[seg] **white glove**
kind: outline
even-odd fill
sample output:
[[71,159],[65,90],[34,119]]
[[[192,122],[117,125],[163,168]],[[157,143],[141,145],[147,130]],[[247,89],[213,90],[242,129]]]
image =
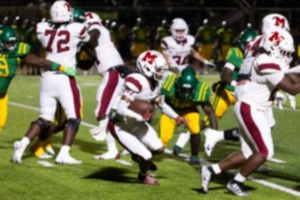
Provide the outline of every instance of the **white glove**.
[[106,119],[104,120],[99,121],[99,126],[95,127],[92,129],[90,131],[91,136],[97,141],[104,141],[106,139],[107,133],[107,126],[108,120]]
[[216,67],[215,64],[207,60],[205,60],[204,63],[206,65],[212,66],[214,69]]

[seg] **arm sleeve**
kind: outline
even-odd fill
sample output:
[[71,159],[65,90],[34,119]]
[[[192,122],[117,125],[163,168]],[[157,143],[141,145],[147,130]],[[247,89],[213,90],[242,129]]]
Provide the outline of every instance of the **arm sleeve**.
[[180,116],[166,103],[165,104],[164,97],[162,97],[161,103],[158,105],[161,109],[163,113],[174,119]]

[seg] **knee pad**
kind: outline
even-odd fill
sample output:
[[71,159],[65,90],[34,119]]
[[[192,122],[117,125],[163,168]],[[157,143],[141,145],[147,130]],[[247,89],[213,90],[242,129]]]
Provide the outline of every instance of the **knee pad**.
[[72,119],[67,119],[65,126],[65,128],[69,128],[76,132],[77,132],[81,121],[82,120],[78,119],[70,118]]
[[42,118],[39,118],[35,121],[31,122],[31,124],[35,124],[35,125],[39,126],[39,127],[41,131],[41,135],[40,133],[39,139],[42,141],[46,139],[51,126],[52,122],[47,120],[43,120]]

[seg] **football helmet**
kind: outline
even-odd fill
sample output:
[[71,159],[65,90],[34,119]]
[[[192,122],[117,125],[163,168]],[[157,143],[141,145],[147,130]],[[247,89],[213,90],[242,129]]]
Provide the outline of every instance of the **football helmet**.
[[4,25],[0,27],[0,44],[1,50],[7,51],[12,53],[13,52],[16,50],[17,46],[18,38],[16,32],[11,26],[7,25]]
[[274,57],[281,60],[283,59],[284,60],[286,64],[290,64],[293,52],[295,51],[294,42],[293,38],[289,32],[285,30],[280,28],[275,28],[277,29],[272,29],[264,33],[262,41],[262,47],[267,51]]
[[86,21],[86,18],[84,10],[79,6],[75,5],[72,6],[73,10],[73,19],[74,21],[82,23]]
[[176,80],[175,85],[175,91],[176,97],[180,98],[181,100],[188,101],[192,100],[193,97],[198,84],[198,80],[196,76],[196,73],[194,69],[190,67],[186,67],[181,73],[180,77]]
[[62,23],[71,22],[73,19],[73,13],[71,5],[66,1],[62,0],[58,0],[53,3],[50,9],[50,11],[51,21],[54,23]]
[[[175,18],[174,20],[173,18],[172,24],[170,30],[174,39],[178,41],[183,41],[188,33],[189,29],[187,23],[181,18]],[[183,32],[178,32],[181,31]]]
[[163,78],[163,74],[166,69],[167,71],[167,64],[165,59],[161,53],[157,51],[153,50],[148,50],[139,55],[139,56],[137,59],[137,63],[136,63],[138,71],[145,76],[154,80],[159,81]]
[[246,29],[240,33],[240,35],[238,41],[239,46],[242,50],[243,51],[244,51],[246,46],[248,42],[257,36],[257,34],[255,30],[251,28],[248,28]]
[[92,23],[96,23],[94,22],[98,23],[101,23],[102,21],[102,20],[99,15],[93,12],[85,12],[87,26],[88,25]]
[[287,31],[290,31],[290,28],[288,20],[283,15],[275,13],[265,16],[262,20],[262,33],[263,33],[268,30],[273,28],[276,27],[283,29]]

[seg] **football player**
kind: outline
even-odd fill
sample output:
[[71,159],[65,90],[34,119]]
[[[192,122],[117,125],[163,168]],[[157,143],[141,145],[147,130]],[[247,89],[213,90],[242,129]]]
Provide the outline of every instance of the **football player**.
[[150,36],[150,32],[148,28],[149,27],[146,27],[144,22],[142,18],[140,17],[138,17],[136,21],[136,26],[133,27],[131,31],[132,37],[131,39],[132,41],[130,49],[131,51],[131,55],[133,63],[135,63],[136,60],[139,55],[143,52],[149,49]]
[[194,36],[188,34],[189,29],[187,23],[181,18],[174,18],[170,28],[171,36],[164,37],[161,42],[162,52],[166,60],[168,65],[172,71],[176,73],[180,73],[183,69],[189,65],[188,59],[190,55],[194,57],[197,60],[206,65],[215,66],[215,65],[202,57],[195,49],[195,40]]
[[[217,130],[217,123],[215,113],[211,104],[210,103],[210,95],[211,91],[209,86],[203,82],[197,79],[195,70],[191,67],[187,67],[178,75],[171,75],[167,77],[162,87],[161,91],[164,96],[165,94],[165,101],[183,118],[187,120],[188,124],[187,128],[188,130],[186,134],[190,134],[191,154],[189,163],[192,165],[199,165],[200,161],[198,156],[199,152],[200,138],[200,112],[198,109],[199,104],[207,116],[210,123],[210,127]],[[160,122],[160,138],[166,148],[169,142],[172,138],[176,125],[175,120],[171,118],[164,114],[161,115]],[[178,144],[174,149],[174,153],[177,155],[182,151]]]
[[147,121],[151,119],[154,113],[146,109],[143,113],[139,113],[131,109],[131,105],[135,103],[135,99],[144,100],[159,106],[165,114],[172,118],[176,123],[186,123],[186,121],[182,118],[169,106],[165,103],[160,93],[160,81],[162,80],[164,71],[167,69],[166,62],[163,56],[158,51],[150,50],[142,53],[137,60],[137,73],[132,73],[126,77],[120,101],[117,106],[116,113],[113,118],[109,121],[109,129],[112,134],[119,142],[122,146],[130,152],[134,161],[138,162],[140,171],[138,175],[138,178],[142,183],[152,185],[159,185],[159,183],[154,179],[150,173],[150,170],[156,170],[152,161],[153,154],[164,153],[164,146],[158,137],[156,132]]
[[289,57],[294,51],[294,44],[293,39],[290,33],[282,29],[271,29],[263,35],[261,45],[262,49],[254,60],[251,69],[251,80],[245,80],[240,83],[239,87],[245,87],[242,93],[237,94],[238,100],[234,107],[234,114],[238,121],[240,128],[241,150],[232,154],[228,157],[217,164],[202,167],[201,171],[202,181],[202,188],[204,192],[208,192],[208,184],[213,176],[227,170],[242,166],[234,178],[229,181],[226,186],[228,190],[238,196],[249,196],[244,187],[244,183],[247,177],[256,170],[266,161],[272,157],[274,153],[274,146],[272,138],[272,130],[269,118],[269,108],[272,104],[271,98],[274,94],[274,90],[280,89],[294,95],[300,92],[300,82],[293,82],[285,73],[282,66]]
[[96,96],[97,104],[95,111],[95,115],[99,125],[95,128],[90,131],[91,135],[98,141],[106,140],[107,144],[108,151],[100,155],[95,156],[96,159],[112,159],[119,158],[119,154],[114,139],[109,132],[107,135],[108,116],[110,112],[112,107],[116,104],[118,98],[117,98],[124,82],[124,78],[131,73],[131,70],[125,66],[123,61],[119,53],[114,44],[111,40],[110,33],[108,29],[102,25],[100,17],[95,13],[91,12],[87,12],[86,15],[87,23],[89,32],[93,35],[97,34],[98,35],[97,39],[99,44],[95,50],[97,59],[96,66],[99,73],[102,77],[102,81],[98,88]]
[[0,133],[4,126],[5,126],[8,112],[8,96],[7,92],[11,82],[15,75],[21,62],[31,65],[59,71],[59,70],[65,73],[70,76],[75,76],[75,71],[68,67],[60,66],[56,63],[49,60],[45,60],[31,53],[30,54],[31,47],[29,44],[18,41],[18,38],[15,30],[11,26],[7,25],[0,26],[0,90]]
[[[36,121],[32,122],[29,129],[23,138],[19,141],[14,142],[14,151],[12,160],[16,163],[21,163],[24,151],[31,141],[34,138],[44,132],[48,132],[51,126],[53,118],[55,114],[57,106],[57,101],[60,103],[64,110],[67,119],[64,128],[63,144],[55,160],[56,163],[63,164],[81,164],[82,162],[74,158],[70,154],[70,149],[81,122],[81,94],[80,89],[76,82],[76,78],[71,78],[62,74],[49,71],[46,71],[42,74],[40,90],[40,116]],[[87,32],[85,25],[77,22],[72,22],[73,18],[72,7],[67,1],[55,1],[50,8],[51,22],[38,22],[36,30],[38,38],[45,49],[47,59],[56,61],[66,65],[71,66],[73,70],[76,70],[76,60],[77,46],[82,42],[90,44],[91,48],[96,44]]]
[[[222,21],[221,27],[217,30],[217,35],[216,33],[217,38],[218,62],[218,67],[220,67],[224,66],[225,62],[225,59],[228,51],[231,47],[233,39],[234,34],[232,29],[228,27],[227,21]],[[219,70],[221,70],[220,68]]]
[[[211,60],[213,55],[213,48],[216,38],[216,32],[215,28],[211,26],[208,19],[206,17],[203,21],[203,25],[198,28],[196,33],[195,35],[196,43],[198,50],[199,54],[203,56],[206,60]],[[203,70],[205,75],[206,74],[208,73],[206,67],[204,66],[205,67]]]
[[[51,128],[50,126],[49,132],[43,133],[40,135],[38,140],[30,147],[30,151],[37,157],[43,159],[47,159],[52,157],[55,153],[54,149],[51,144],[51,138],[53,134],[63,130],[66,120],[66,116],[62,107],[60,103],[58,101],[57,103],[57,107],[54,119],[52,121]],[[88,54],[84,51],[80,51],[81,47],[78,51],[77,58],[78,59],[77,66],[78,67],[84,70],[91,67],[93,63],[86,63],[89,58]],[[73,20],[74,22],[85,23],[86,19],[84,10],[79,6],[77,5],[72,5],[73,11]]]
[[[266,16],[262,19],[262,35],[257,36],[247,44],[244,53],[244,59],[240,70],[238,76],[238,83],[243,81],[248,80],[252,62],[258,53],[261,46],[262,39],[264,34],[269,30],[273,28],[280,28],[289,31],[290,29],[289,24],[287,20],[283,15],[273,13]],[[205,133],[206,138],[205,143],[205,150],[208,155],[210,155],[216,143],[222,140],[227,139],[235,141],[239,139],[239,131],[237,127],[223,131],[218,131],[210,129],[207,129]],[[275,125],[275,120],[273,116],[273,111],[271,106],[269,109],[270,115],[269,113],[271,123],[270,123],[273,128]],[[238,85],[235,89],[235,94],[243,93],[244,87],[238,87]],[[289,68],[289,64],[281,65],[285,71]],[[292,57],[288,57],[290,63]]]

